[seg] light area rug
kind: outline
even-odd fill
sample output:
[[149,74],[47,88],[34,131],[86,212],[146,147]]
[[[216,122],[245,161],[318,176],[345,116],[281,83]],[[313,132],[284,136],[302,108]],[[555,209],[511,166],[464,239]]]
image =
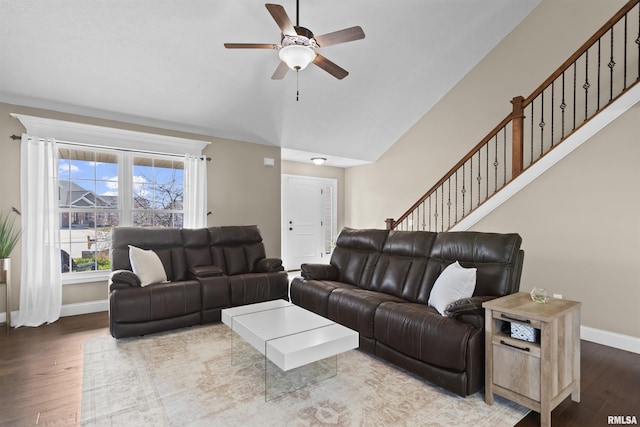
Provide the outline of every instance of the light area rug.
[[212,324],[141,337],[116,340],[110,337],[90,339],[84,343],[82,398],[82,426],[321,426],[328,425],[351,426],[512,426],[525,416],[528,409],[496,396],[494,405],[486,405],[482,391],[464,399],[439,388],[376,357],[357,350],[338,355],[338,375],[266,402],[264,392],[264,361],[232,366],[232,332],[225,324]]

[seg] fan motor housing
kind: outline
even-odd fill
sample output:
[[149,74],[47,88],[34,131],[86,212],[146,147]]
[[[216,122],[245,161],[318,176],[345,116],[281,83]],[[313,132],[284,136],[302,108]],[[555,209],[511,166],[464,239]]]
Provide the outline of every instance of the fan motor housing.
[[283,34],[281,44],[282,47],[293,45],[299,45],[306,46],[311,48],[315,48],[319,47],[316,41],[312,32],[308,28],[297,26],[293,26],[297,34],[292,36]]

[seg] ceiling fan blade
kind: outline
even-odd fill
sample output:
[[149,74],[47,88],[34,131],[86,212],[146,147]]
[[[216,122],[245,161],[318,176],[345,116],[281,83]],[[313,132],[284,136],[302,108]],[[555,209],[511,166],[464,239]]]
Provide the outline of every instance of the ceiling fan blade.
[[325,57],[319,54],[318,53],[313,61],[313,63],[333,76],[338,79],[342,79],[346,77],[349,73],[345,70],[333,62],[329,60]]
[[293,25],[290,20],[285,10],[281,5],[273,4],[265,4],[267,9],[274,19],[284,35],[294,36],[297,35]]
[[252,48],[259,49],[275,49],[276,45],[272,44],[267,44],[247,43],[224,43],[224,47],[231,49],[254,49]]
[[360,26],[355,26],[348,28],[318,36],[315,37],[316,41],[320,47],[325,47],[331,45],[353,41],[365,38],[365,34]]
[[272,76],[271,79],[275,80],[279,80],[284,78],[287,73],[289,69],[289,68],[285,62],[281,61]]

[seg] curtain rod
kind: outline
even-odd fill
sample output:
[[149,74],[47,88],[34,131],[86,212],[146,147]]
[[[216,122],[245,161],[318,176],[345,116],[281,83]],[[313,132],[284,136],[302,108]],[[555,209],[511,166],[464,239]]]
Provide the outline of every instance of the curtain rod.
[[[111,147],[92,144],[80,143],[71,141],[57,140],[55,141],[65,144],[98,148],[103,148],[113,150],[121,151],[142,153],[151,154],[156,154],[175,157],[182,157],[181,155],[173,153],[168,153],[158,152],[143,150],[134,150],[123,148],[115,148]],[[14,134],[10,135],[10,139],[15,140],[21,140],[22,138],[21,136]],[[206,161],[210,161],[213,159],[210,157],[205,157]]]

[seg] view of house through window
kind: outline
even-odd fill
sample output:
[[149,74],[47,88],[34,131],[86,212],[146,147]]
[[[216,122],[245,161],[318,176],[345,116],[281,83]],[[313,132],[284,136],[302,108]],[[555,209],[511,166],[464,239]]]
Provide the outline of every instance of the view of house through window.
[[110,260],[111,227],[121,225],[126,226],[183,227],[184,163],[168,156],[142,155],[138,153],[75,147],[59,144],[58,176],[62,273],[111,269]]

